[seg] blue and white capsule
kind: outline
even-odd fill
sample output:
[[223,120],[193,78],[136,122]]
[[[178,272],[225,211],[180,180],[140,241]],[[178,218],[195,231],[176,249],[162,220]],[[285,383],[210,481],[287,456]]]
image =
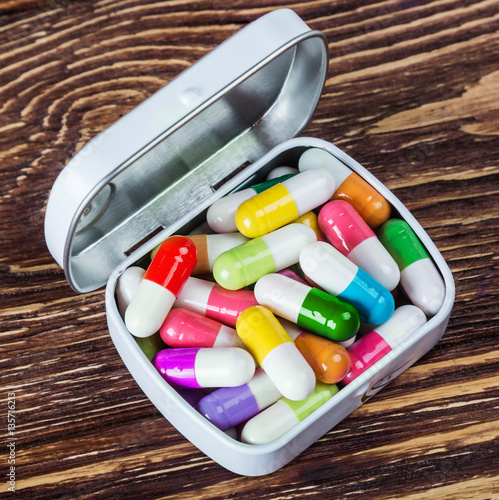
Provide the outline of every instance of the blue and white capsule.
[[395,305],[393,297],[389,291],[368,274],[326,242],[312,242],[301,251],[299,260],[301,268],[308,278],[332,295],[352,304],[356,307],[359,313],[361,320],[371,325],[380,325],[389,319],[393,313]]

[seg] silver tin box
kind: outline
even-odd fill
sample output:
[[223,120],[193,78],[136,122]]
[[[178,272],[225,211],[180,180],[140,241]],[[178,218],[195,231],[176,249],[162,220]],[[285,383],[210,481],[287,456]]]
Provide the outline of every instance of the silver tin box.
[[[320,96],[327,72],[327,44],[323,33],[311,30],[292,10],[282,9],[266,15],[241,30],[87,144],[64,168],[53,186],[46,211],[45,231],[48,248],[65,272],[68,281],[75,290],[84,293],[106,285],[106,306],[108,325],[112,340],[129,371],[150,400],[178,431],[201,450],[224,467],[236,473],[253,476],[271,473],[285,465],[421,357],[439,341],[449,320],[455,291],[451,272],[434,244],[412,215],[390,191],[358,163],[332,144],[315,138],[295,138],[308,123]],[[446,288],[445,300],[439,312],[415,333],[281,438],[266,445],[249,445],[238,442],[213,426],[164,381],[127,330],[118,311],[115,293],[118,278],[127,267],[133,265],[170,234],[186,234],[204,221],[207,207],[224,195],[262,180],[272,168],[282,165],[296,165],[300,155],[310,146],[325,149],[366,180],[391,203],[395,213],[408,222],[425,246],[443,277]]]

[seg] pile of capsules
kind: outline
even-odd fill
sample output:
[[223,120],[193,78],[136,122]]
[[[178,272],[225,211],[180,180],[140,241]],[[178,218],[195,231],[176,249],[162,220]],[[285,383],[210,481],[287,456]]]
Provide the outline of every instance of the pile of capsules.
[[[215,426],[247,444],[264,444],[277,439],[337,393],[339,385],[347,385],[415,331],[440,309],[446,293],[443,280],[420,241],[405,220],[390,218],[391,206],[374,188],[324,149],[310,148],[299,159],[299,170],[281,167],[271,172],[266,182],[224,197],[208,208],[207,221],[211,233],[171,237],[153,250],[148,268],[130,267],[121,275],[117,287],[118,305],[127,327],[161,375]],[[399,284],[410,304],[394,307]],[[366,333],[356,339],[361,323]]]

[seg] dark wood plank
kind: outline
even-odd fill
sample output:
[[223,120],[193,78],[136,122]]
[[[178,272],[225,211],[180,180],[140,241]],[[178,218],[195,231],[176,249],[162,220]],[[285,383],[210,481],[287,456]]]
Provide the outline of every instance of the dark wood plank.
[[[499,5],[496,0],[350,1],[223,1],[219,2],[111,0],[93,1],[10,0],[0,4],[0,310],[2,413],[6,416],[8,392],[16,393],[16,489],[28,498],[323,498],[499,499],[498,417],[498,354],[496,336],[499,320],[498,244],[499,236]],[[410,209],[435,242],[453,272],[456,283],[456,300],[449,326],[442,340],[420,361],[284,468],[264,478],[243,478],[230,473],[202,454],[163,419],[137,386],[117,354],[107,332],[102,290],[82,295],[73,292],[45,247],[43,228],[44,209],[51,186],[66,162],[87,142],[245,24],[278,7],[290,7],[329,38],[330,64],[328,79],[314,117],[303,134],[323,138],[343,148],[384,182]],[[7,447],[2,448],[1,471],[7,469]],[[4,474],[0,492],[8,493]]]

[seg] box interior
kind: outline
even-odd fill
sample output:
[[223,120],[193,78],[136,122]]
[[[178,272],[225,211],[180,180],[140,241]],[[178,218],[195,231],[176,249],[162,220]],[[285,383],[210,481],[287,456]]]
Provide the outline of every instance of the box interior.
[[[308,147],[306,146],[297,146],[283,151],[274,156],[259,169],[240,183],[231,191],[236,191],[250,186],[256,183],[264,181],[269,172],[273,169],[280,166],[289,166],[297,168],[298,164],[298,160],[301,155]],[[175,230],[175,234],[182,234],[186,235],[198,227],[206,221],[206,209],[198,212],[194,211],[187,223]],[[146,269],[150,262],[150,251],[142,253],[134,264],[142,267]],[[348,386],[340,389],[340,391],[333,399],[338,399],[338,395],[344,395],[345,392],[351,392],[356,385],[355,382]],[[392,213],[391,218],[405,218],[392,204]],[[164,240],[170,233],[166,235],[154,237],[157,243]],[[411,302],[403,297],[399,297],[399,305]],[[194,408],[190,409],[196,414],[199,419],[205,420],[203,416],[197,412]],[[390,353],[390,357],[395,357],[398,347]],[[236,444],[244,447],[249,446],[234,440]],[[128,335],[133,338],[126,330],[123,322],[123,330]],[[331,400],[326,406],[330,407],[334,404]],[[233,439],[227,435],[223,437],[231,440]],[[169,385],[166,381],[162,380],[160,382]],[[221,432],[214,426],[215,431]],[[211,426],[213,425],[207,421],[205,422]],[[371,395],[378,391],[376,389]],[[364,333],[368,330],[364,329]]]

